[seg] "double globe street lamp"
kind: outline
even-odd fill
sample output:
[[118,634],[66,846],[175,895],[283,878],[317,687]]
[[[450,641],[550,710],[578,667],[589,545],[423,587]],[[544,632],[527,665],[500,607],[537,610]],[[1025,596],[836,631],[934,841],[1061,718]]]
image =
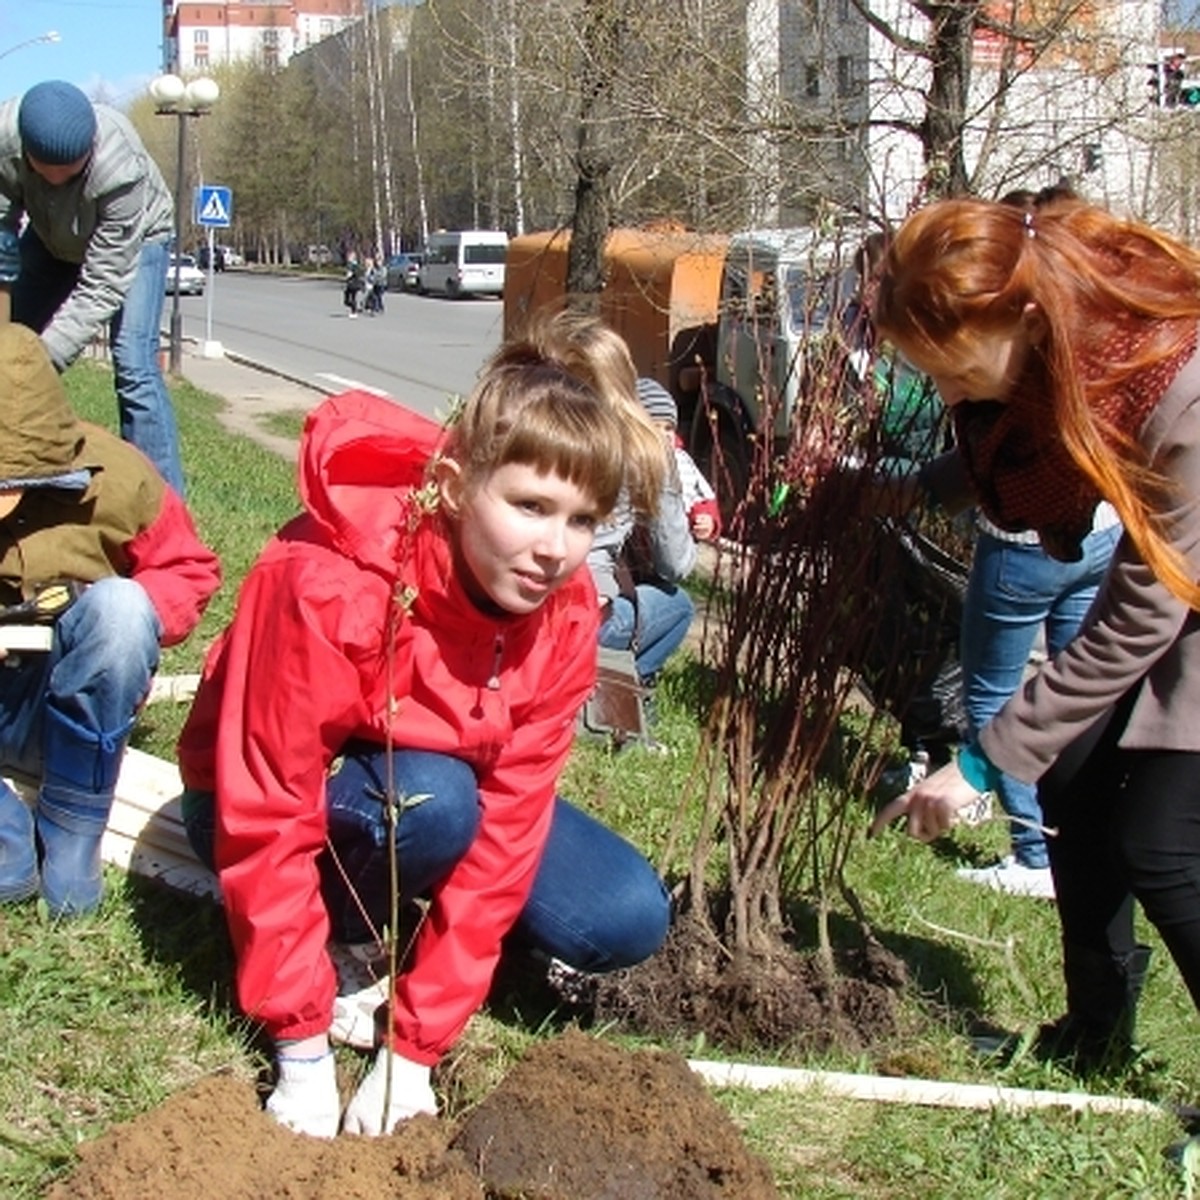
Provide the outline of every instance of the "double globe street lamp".
[[169,334],[169,368],[172,374],[180,375],[182,367],[182,318],[180,308],[180,275],[182,248],[184,173],[187,117],[201,117],[211,111],[220,94],[219,85],[211,78],[201,77],[186,82],[175,74],[164,74],[153,80],[148,88],[158,115],[175,116],[178,122],[177,143],[177,168],[175,192],[174,270],[175,274]]

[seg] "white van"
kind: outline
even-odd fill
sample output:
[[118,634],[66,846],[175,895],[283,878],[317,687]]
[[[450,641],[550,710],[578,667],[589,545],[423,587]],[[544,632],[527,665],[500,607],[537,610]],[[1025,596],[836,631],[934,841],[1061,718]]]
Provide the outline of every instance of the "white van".
[[428,236],[424,247],[418,289],[421,294],[439,292],[453,297],[468,294],[484,294],[499,295],[503,293],[508,235],[502,230],[466,230],[434,233]]

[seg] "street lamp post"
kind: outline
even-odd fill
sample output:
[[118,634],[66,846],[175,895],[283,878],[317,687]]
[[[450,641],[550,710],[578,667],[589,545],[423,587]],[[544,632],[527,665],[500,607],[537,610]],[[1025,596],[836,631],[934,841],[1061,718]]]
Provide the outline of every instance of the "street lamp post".
[[4,58],[18,50],[33,45],[47,43],[57,43],[60,39],[60,34],[53,29],[42,34],[18,43],[1,52],[0,59]]
[[188,117],[199,117],[208,113],[219,96],[219,85],[205,76],[186,83],[175,74],[164,74],[151,81],[149,91],[156,105],[156,114],[177,117],[177,168],[175,194],[174,235],[174,283],[169,334],[169,368],[172,374],[180,375],[182,367],[182,319],[180,307],[180,277],[184,195],[184,163],[186,147],[186,122]]

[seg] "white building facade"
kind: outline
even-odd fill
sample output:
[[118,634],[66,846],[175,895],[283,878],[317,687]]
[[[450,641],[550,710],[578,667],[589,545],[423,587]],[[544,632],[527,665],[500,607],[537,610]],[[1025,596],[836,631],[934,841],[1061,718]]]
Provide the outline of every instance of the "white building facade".
[[[1078,7],[1047,51],[978,27],[972,41],[963,156],[970,191],[993,197],[1015,188],[1036,188],[1068,180],[1088,199],[1147,215],[1154,186],[1152,143],[1157,114],[1151,98],[1146,64],[1155,60],[1161,19],[1157,0],[1098,0],[1086,11]],[[894,222],[919,202],[927,170],[919,130],[927,112],[932,73],[929,57],[913,51],[929,44],[929,20],[908,0],[878,0],[870,5],[874,22],[865,21],[851,0],[779,0],[781,103],[811,129],[825,179],[836,180],[837,200]],[[1008,2],[990,5],[1000,24],[1034,14],[1031,6]],[[785,210],[777,215],[782,224],[795,217]]]
[[217,65],[251,60],[270,67],[286,65],[292,56],[330,37],[362,17],[365,0],[226,0],[220,3],[191,3],[180,0],[163,0],[165,68],[183,74],[206,71]]

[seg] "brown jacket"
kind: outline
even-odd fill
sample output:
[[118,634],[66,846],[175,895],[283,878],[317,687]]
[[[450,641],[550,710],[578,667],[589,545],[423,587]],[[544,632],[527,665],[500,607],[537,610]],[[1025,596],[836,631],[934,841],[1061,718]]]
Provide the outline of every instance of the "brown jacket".
[[[989,759],[1002,770],[1030,783],[1041,776],[1065,748],[1109,714],[1113,706],[1128,692],[1134,692],[1133,709],[1119,743],[1125,748],[1200,752],[1200,614],[1172,595],[1150,572],[1126,533],[1119,542],[1107,576],[1078,636],[1052,661],[1044,665],[981,732],[980,742]],[[1139,438],[1154,467],[1175,485],[1175,503],[1163,516],[1164,529],[1172,544],[1191,563],[1193,578],[1200,579],[1200,351],[1183,368],[1145,424]]]
[[221,579],[217,557],[198,537],[185,505],[140,452],[108,431],[77,420],[39,336],[20,325],[0,325],[0,486],[23,491],[19,505],[0,524],[0,604],[8,605],[30,598],[37,586],[61,579],[90,583],[113,574],[132,578],[144,587],[160,619],[164,646],[182,640],[194,627]]

